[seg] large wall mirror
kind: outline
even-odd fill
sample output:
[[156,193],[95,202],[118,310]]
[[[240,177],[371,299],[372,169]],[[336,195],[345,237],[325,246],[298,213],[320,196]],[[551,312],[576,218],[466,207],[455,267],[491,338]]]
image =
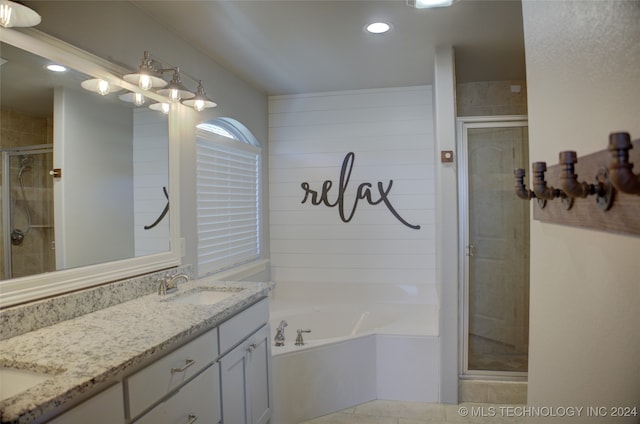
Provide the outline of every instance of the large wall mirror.
[[[145,93],[148,103],[139,108],[129,99],[138,88],[118,78],[129,71],[33,29],[2,29],[0,49],[0,204],[0,308],[172,266],[179,264],[177,207],[168,214],[170,204],[177,204],[177,135],[179,131],[179,107],[166,114],[146,107],[149,102],[168,100],[154,93]],[[103,78],[111,83],[109,93],[104,95],[88,90],[85,81]],[[63,65],[67,70],[57,72],[46,68],[50,64]]]

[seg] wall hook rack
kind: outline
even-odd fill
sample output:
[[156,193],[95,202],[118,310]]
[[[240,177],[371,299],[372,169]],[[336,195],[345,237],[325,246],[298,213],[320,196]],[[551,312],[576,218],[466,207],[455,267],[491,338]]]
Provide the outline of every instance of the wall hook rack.
[[533,189],[537,198],[548,200],[552,200],[560,197],[562,206],[565,210],[569,210],[573,205],[573,197],[568,196],[564,191],[547,185],[545,178],[545,174],[547,170],[546,162],[535,162],[532,164],[533,184]]
[[634,165],[629,161],[629,152],[633,147],[631,140],[630,134],[625,132],[610,133],[608,150],[612,155],[612,159],[609,165],[610,178],[612,183],[619,191],[630,194],[640,195],[640,174],[634,174],[632,170]]
[[[579,157],[575,151],[568,150],[559,152],[559,163],[548,168],[545,162],[533,162],[532,167],[532,190],[525,187],[525,169],[514,169],[516,195],[523,200],[537,199],[539,208],[533,208],[533,219],[545,222],[623,234],[640,236],[640,174],[633,174],[634,163],[640,163],[640,139],[632,140],[628,132],[614,132],[609,135],[608,145],[605,149]],[[578,175],[586,176],[595,175],[594,181],[582,181]],[[595,196],[597,207],[594,207],[591,196]],[[562,202],[552,202],[555,198],[560,198]],[[554,182],[556,187],[551,186],[548,182]]]
[[573,198],[585,198],[592,195],[597,195],[596,203],[600,209],[607,210],[611,207],[613,200],[613,188],[608,176],[608,171],[604,168],[600,168],[595,176],[596,180],[596,184],[590,184],[586,182],[578,182],[578,176],[575,172],[575,164],[579,162],[576,151],[564,151],[559,153],[559,162],[561,167],[560,180],[560,186],[563,192]]
[[523,200],[527,200],[536,199],[539,207],[543,209],[546,205],[546,199],[537,198],[534,191],[526,188],[526,184],[524,183],[524,179],[526,175],[524,168],[517,168],[514,170],[514,174],[516,181],[516,185],[515,187],[516,191],[516,195]]

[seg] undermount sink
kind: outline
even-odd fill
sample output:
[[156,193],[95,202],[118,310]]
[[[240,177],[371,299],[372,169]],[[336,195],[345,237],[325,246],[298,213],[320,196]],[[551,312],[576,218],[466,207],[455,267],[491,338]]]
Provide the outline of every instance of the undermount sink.
[[193,304],[199,304],[208,305],[217,303],[239,292],[241,290],[222,290],[207,288],[201,288],[186,292],[183,294],[178,294],[175,298],[167,300],[174,303]]
[[51,374],[35,372],[27,370],[12,368],[6,368],[2,367],[0,370],[0,401],[10,398],[53,377]]

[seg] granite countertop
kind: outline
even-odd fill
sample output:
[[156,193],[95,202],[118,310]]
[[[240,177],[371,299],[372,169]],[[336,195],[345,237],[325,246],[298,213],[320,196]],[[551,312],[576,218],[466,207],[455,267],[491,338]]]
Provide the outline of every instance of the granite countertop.
[[[0,418],[2,423],[28,423],[43,415],[55,410],[65,403],[71,404],[76,400],[121,378],[150,359],[158,357],[208,329],[213,328],[233,315],[266,296],[273,287],[273,283],[229,282],[219,282],[203,279],[180,284],[178,292],[163,296],[151,294],[11,338],[0,341],[0,366],[16,368],[53,374],[52,378],[0,403]],[[235,292],[232,296],[212,305],[187,304],[167,301],[199,287],[213,287],[218,290]]]

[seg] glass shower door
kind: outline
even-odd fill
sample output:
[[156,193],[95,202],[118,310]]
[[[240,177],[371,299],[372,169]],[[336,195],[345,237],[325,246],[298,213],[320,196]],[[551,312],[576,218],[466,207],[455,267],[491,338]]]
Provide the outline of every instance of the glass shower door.
[[3,167],[2,180],[2,230],[3,263],[2,279],[22,277],[55,270],[53,211],[53,180],[49,174],[54,159],[51,146],[35,146],[30,148],[8,149],[3,152],[2,163]]
[[528,168],[528,139],[526,121],[509,121],[505,122],[470,122],[462,125],[466,175],[462,179],[466,196],[463,200],[466,226],[464,233],[466,250],[464,269],[465,323],[463,335],[465,347],[463,370],[465,374],[501,374],[526,375],[528,359],[529,269],[529,203],[517,198],[514,192],[514,168]]

